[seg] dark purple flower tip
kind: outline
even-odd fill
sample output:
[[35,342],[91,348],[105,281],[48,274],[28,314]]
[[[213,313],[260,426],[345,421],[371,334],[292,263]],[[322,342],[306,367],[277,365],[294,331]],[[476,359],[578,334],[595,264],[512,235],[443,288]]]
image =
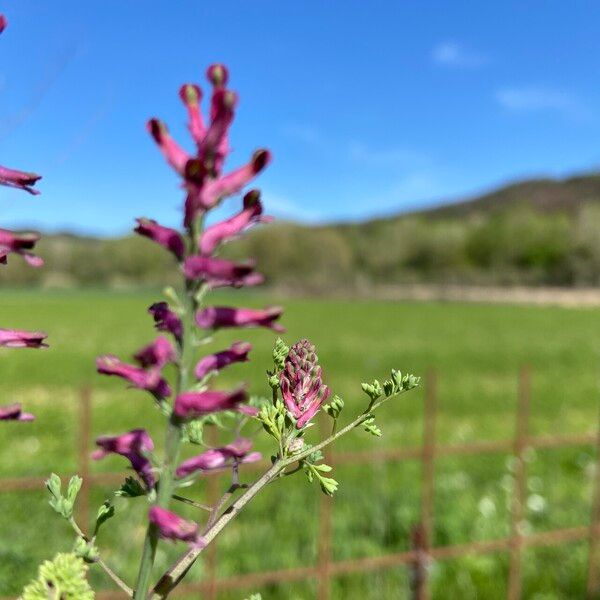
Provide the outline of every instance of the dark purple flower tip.
[[155,483],[155,478],[152,469],[152,464],[146,455],[154,450],[154,443],[145,429],[137,429],[118,436],[102,436],[96,439],[96,444],[100,448],[91,454],[94,460],[99,460],[112,453],[121,455],[130,461],[132,467],[144,482],[149,490],[153,488]]
[[185,392],[177,396],[174,406],[174,414],[182,419],[198,418],[211,413],[229,410],[237,410],[243,412],[242,408],[248,397],[244,387],[241,387],[233,391],[221,391]]
[[41,192],[32,188],[41,178],[40,175],[30,172],[21,171],[0,166],[0,185],[4,185],[9,187],[13,187],[24,190],[35,196]]
[[209,81],[215,86],[223,87],[227,85],[229,77],[229,73],[227,67],[222,64],[217,63],[209,66],[206,72],[206,76]]
[[152,368],[148,370],[120,361],[116,356],[110,355],[106,355],[99,357],[96,361],[97,369],[99,373],[111,376],[117,376],[122,378],[129,382],[133,387],[151,392],[158,399],[163,399],[171,395],[171,391],[169,386],[165,379],[161,377],[160,368]]
[[140,235],[148,238],[157,243],[174,254],[177,259],[181,260],[185,252],[185,244],[179,232],[174,229],[160,225],[154,220],[143,218],[136,219],[138,226],[133,230]]
[[154,318],[156,329],[160,331],[166,331],[170,333],[175,337],[177,341],[181,341],[183,330],[181,321],[177,315],[171,310],[166,302],[158,302],[149,307],[148,311]]
[[5,16],[6,15],[0,14],[0,33],[2,33],[5,29],[7,25],[7,20]]
[[186,520],[174,513],[158,506],[153,506],[149,511],[149,519],[157,528],[161,538],[176,541],[183,541],[189,543],[195,547],[200,548],[205,546],[206,542],[199,534],[199,527],[197,523]]
[[283,311],[282,307],[272,307],[264,309],[235,308],[218,306],[216,307],[209,307],[198,312],[196,316],[196,322],[199,327],[206,329],[214,329],[234,327],[244,328],[251,327],[264,327],[272,329],[279,332],[283,332],[286,330],[275,321],[282,315]]
[[170,341],[162,336],[160,336],[150,344],[146,346],[136,353],[134,357],[137,362],[144,368],[155,367],[161,368],[170,362],[173,362],[176,358],[176,353]]
[[0,406],[0,421],[4,420],[21,421],[27,422],[35,420],[34,414],[22,412],[21,404],[16,403],[11,405],[4,406]]
[[184,175],[185,181],[200,188],[202,186],[207,173],[204,162],[200,159],[196,158],[191,158],[185,163]]
[[222,469],[230,466],[236,463],[249,463],[261,460],[262,456],[259,452],[250,452],[252,445],[251,440],[244,438],[239,438],[234,442],[224,447],[220,448],[210,449],[202,453],[183,462],[176,470],[176,477],[181,478],[186,477],[198,471],[212,471]]
[[259,173],[261,171],[271,162],[272,158],[272,154],[269,150],[265,149],[259,149],[253,154],[251,163],[255,174]]
[[49,346],[43,341],[47,338],[47,334],[40,332],[36,332],[8,329],[0,329],[0,347],[17,348],[46,348]]
[[246,342],[234,342],[229,349],[204,357],[197,363],[195,371],[196,377],[200,380],[213,371],[218,371],[230,365],[235,363],[248,361],[248,355],[252,348],[251,344]]
[[312,418],[330,395],[331,391],[322,381],[322,375],[314,345],[307,340],[302,340],[292,346],[285,360],[284,368],[280,376],[280,386],[284,402],[288,411],[297,421],[296,425],[298,429],[303,428]]

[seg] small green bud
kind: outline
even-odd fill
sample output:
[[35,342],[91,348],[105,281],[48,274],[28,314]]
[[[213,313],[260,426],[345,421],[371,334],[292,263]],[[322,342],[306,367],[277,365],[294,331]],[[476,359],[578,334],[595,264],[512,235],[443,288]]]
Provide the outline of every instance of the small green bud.
[[336,419],[338,418],[341,412],[344,407],[344,402],[340,396],[335,395],[329,404],[323,405],[323,409],[331,418]]
[[91,541],[89,542],[80,537],[78,537],[74,544],[73,551],[74,554],[88,563],[93,563],[97,561],[99,557],[99,552],[96,546]]
[[375,436],[380,437],[382,436],[382,432],[376,424],[375,426],[375,419],[372,415],[363,422],[363,426],[366,431]]
[[98,531],[103,524],[115,515],[115,508],[111,501],[107,499],[100,507],[98,511],[96,519],[96,523],[94,531],[94,538]]
[[275,364],[277,371],[283,370],[285,364],[285,360],[289,352],[290,348],[285,344],[281,338],[278,338],[275,342],[272,354],[274,364]]

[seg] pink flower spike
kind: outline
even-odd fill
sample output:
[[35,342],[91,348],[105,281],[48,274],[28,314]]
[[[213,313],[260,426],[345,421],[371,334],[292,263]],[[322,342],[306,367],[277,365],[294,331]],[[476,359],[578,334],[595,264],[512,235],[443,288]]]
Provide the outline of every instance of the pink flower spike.
[[41,332],[33,332],[20,330],[6,329],[0,329],[0,347],[17,348],[45,348],[49,346],[44,341],[48,335]]
[[215,329],[233,327],[247,328],[248,327],[265,327],[280,332],[286,331],[282,326],[275,322],[281,315],[284,310],[280,307],[271,307],[263,310],[243,308],[217,307],[209,307],[197,313],[196,318],[196,322],[199,327],[206,329]]
[[148,121],[147,128],[150,133],[161,150],[168,163],[179,173],[183,175],[185,171],[186,164],[190,157],[171,137],[165,124],[157,119],[152,119]]
[[268,165],[271,160],[271,154],[268,150],[262,149],[256,151],[253,155],[249,163],[221,177],[209,182],[203,187],[199,201],[201,206],[206,209],[214,208],[223,198],[233,195],[239,192],[247,185]]
[[206,133],[206,127],[204,123],[200,109],[200,103],[202,99],[202,91],[200,87],[194,84],[184,84],[180,89],[179,94],[188,111],[189,120],[188,127],[190,134],[198,146],[202,141]]
[[184,263],[183,271],[187,279],[194,280],[204,278],[212,288],[228,286],[237,287],[252,285],[257,285],[263,282],[263,277],[253,271],[255,264],[251,261],[244,263],[236,263],[223,259],[201,256],[193,256],[187,258]]
[[199,527],[197,523],[186,520],[174,513],[158,506],[152,506],[149,511],[149,519],[157,528],[161,538],[176,541],[182,541],[187,542],[200,549],[206,545],[205,541],[199,534]]
[[94,460],[99,460],[112,453],[118,454],[128,459],[136,472],[144,482],[149,490],[153,488],[155,483],[155,479],[152,469],[152,465],[146,454],[152,452],[154,445],[152,440],[146,430],[142,429],[137,429],[118,436],[104,436],[97,438],[96,443],[100,449],[91,454]]
[[25,259],[27,263],[34,267],[39,267],[43,265],[43,259],[27,251],[34,248],[35,244],[41,237],[35,233],[16,233],[4,229],[0,229],[0,264],[6,264],[8,255],[12,253],[19,254]]
[[173,362],[176,358],[176,354],[170,340],[160,335],[157,339],[137,352],[134,357],[137,362],[144,368],[155,367],[161,368],[169,362]]
[[21,404],[15,404],[4,406],[0,406],[0,421],[4,421],[8,420],[28,422],[34,420],[35,418],[33,414],[27,413],[22,412]]
[[198,418],[211,413],[228,410],[239,410],[248,399],[245,389],[242,387],[230,392],[221,391],[186,392],[179,394],[175,400],[174,407],[174,414],[182,419]]
[[262,216],[263,208],[260,198],[260,192],[257,190],[251,190],[244,197],[242,211],[227,220],[220,222],[208,227],[203,233],[199,245],[200,253],[205,256],[210,255],[216,250],[218,246],[235,238],[251,226],[260,223],[266,223],[272,220],[272,217]]
[[185,250],[185,244],[178,231],[174,229],[163,226],[159,224],[154,220],[143,218],[136,219],[138,226],[133,230],[140,235],[149,238],[174,254],[178,260],[182,260]]
[[181,321],[177,315],[171,310],[166,302],[158,302],[149,307],[148,311],[154,318],[156,329],[159,331],[166,331],[172,334],[179,343],[182,337],[183,329]]
[[0,14],[0,33],[2,33],[5,29],[7,25],[7,21],[6,17],[2,14]]
[[155,368],[147,371],[139,367],[122,362],[116,357],[112,355],[106,355],[97,358],[96,363],[98,372],[105,375],[121,377],[130,383],[133,387],[149,391],[152,394],[158,399],[163,399],[171,395],[171,391],[169,386],[165,379],[161,377],[160,370]]
[[207,356],[201,359],[196,366],[195,373],[198,380],[201,380],[212,371],[218,371],[232,364],[240,362],[247,362],[249,353],[252,347],[250,343],[242,342],[234,342],[229,349]]
[[255,462],[262,459],[262,455],[257,452],[250,452],[252,445],[251,440],[244,438],[239,438],[233,443],[221,448],[210,449],[202,453],[183,462],[176,470],[176,477],[181,478],[186,477],[197,471],[212,471],[222,469],[236,464]]

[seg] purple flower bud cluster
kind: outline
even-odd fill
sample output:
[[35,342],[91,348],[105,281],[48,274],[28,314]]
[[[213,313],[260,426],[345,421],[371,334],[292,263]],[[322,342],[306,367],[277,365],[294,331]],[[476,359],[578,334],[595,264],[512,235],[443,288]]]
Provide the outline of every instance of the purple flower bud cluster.
[[[40,237],[37,233],[20,233],[0,228],[0,265],[7,265],[9,254],[17,254],[24,258],[27,263],[35,268],[43,265],[43,260],[31,252]],[[15,348],[42,348],[47,346],[44,342],[47,334],[40,332],[32,332],[13,329],[0,329],[0,347]],[[40,193],[33,187],[41,177],[35,173],[25,172],[0,166],[0,185],[20,189],[34,195]],[[19,404],[0,406],[0,420],[32,421],[35,417],[28,413],[23,413]],[[7,22],[6,17],[0,13],[0,34],[6,29]]]
[[285,361],[283,370],[280,376],[280,386],[285,405],[288,411],[296,420],[296,425],[299,430],[309,422],[319,409],[322,404],[329,398],[331,391],[322,381],[322,371],[319,365],[314,345],[307,340],[302,340],[291,347]]

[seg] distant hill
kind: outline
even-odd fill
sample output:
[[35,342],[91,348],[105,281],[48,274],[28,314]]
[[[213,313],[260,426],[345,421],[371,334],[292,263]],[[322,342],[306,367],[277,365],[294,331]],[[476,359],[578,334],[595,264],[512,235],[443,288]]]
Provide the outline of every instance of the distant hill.
[[[226,247],[223,254],[234,259],[254,257],[272,285],[304,293],[320,293],[358,289],[364,291],[407,283],[591,286],[600,285],[600,173],[593,173],[561,179],[531,179],[504,186],[477,197],[424,210],[356,223],[309,226],[290,223],[278,223],[252,231],[247,237]],[[20,269],[16,257],[3,272],[2,282],[6,285],[35,284],[46,286],[100,285],[111,286],[163,285],[167,281],[176,282],[170,257],[147,240],[133,236],[117,239],[96,239],[63,234],[45,236],[40,245],[40,252],[47,262],[43,270]]]

